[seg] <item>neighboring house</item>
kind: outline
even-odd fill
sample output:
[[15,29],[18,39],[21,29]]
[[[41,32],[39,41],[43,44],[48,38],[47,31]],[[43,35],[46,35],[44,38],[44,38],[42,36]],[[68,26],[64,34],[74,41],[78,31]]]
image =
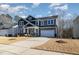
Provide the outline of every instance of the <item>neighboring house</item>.
[[16,36],[18,33],[18,25],[14,26],[12,28],[0,29],[0,36]]
[[18,22],[18,30],[19,28],[18,33],[20,35],[24,35],[25,34],[33,36],[39,36],[52,37],[56,37],[57,35],[57,27],[56,20],[58,16],[56,15],[57,16],[53,16],[45,17],[35,18],[31,16],[29,16],[25,19],[20,19]]
[[0,36],[6,36],[8,33],[7,34],[8,30],[9,29],[4,29],[0,30]]
[[73,22],[73,38],[79,38],[79,15]]
[[12,17],[10,15],[6,14],[1,14],[0,17],[0,36],[10,35],[14,35],[13,36],[17,33],[16,30],[17,29],[18,31],[18,26],[16,25],[17,26],[13,26],[15,25],[12,20]]

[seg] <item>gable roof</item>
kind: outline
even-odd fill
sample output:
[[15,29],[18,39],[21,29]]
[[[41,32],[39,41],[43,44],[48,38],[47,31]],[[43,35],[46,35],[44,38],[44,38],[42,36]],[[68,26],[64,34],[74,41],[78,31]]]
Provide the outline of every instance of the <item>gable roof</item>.
[[31,21],[26,18],[22,18],[18,21],[23,20],[26,22],[28,23],[26,24],[31,24],[33,26],[37,26],[31,22]]
[[35,20],[36,18],[30,15],[25,19],[30,20]]
[[34,26],[36,26],[36,25],[32,23],[28,20],[24,19],[25,21]]
[[26,18],[22,18],[23,20],[27,22],[26,26],[29,24],[33,26],[37,26],[35,24],[30,21],[34,20],[38,20],[41,19],[39,20],[46,19],[53,19],[51,18],[55,19],[59,16],[58,15],[45,17],[36,18],[30,15]]

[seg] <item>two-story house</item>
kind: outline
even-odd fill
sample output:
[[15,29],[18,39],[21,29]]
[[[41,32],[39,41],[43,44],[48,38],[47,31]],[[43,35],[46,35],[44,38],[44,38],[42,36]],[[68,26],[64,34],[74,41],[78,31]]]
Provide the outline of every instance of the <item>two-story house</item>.
[[18,22],[18,27],[19,31],[18,29],[19,33],[17,34],[21,35],[24,35],[25,33],[32,36],[36,36],[49,37],[56,37],[57,35],[57,27],[56,20],[58,16],[56,14],[55,16],[51,16],[45,17],[36,18],[31,16],[29,16],[25,19],[20,19]]

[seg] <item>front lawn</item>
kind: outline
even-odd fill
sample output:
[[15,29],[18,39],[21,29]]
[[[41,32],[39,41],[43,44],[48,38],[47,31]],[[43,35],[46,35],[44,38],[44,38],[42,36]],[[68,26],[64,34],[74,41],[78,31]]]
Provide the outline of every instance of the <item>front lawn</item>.
[[42,50],[48,51],[55,52],[67,53],[70,54],[79,54],[79,40],[77,39],[63,39],[64,43],[61,43],[55,42],[59,40],[55,39],[51,38],[53,39],[51,39],[45,43],[39,46],[35,47],[32,48]]
[[18,41],[26,40],[30,37],[8,37],[0,36],[0,44],[9,44],[14,43]]

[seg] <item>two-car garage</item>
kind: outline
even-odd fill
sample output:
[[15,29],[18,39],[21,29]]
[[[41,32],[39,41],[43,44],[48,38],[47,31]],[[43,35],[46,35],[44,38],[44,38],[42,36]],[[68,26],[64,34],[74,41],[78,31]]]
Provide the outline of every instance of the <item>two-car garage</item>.
[[42,37],[55,37],[55,30],[54,29],[52,30],[41,30],[40,33]]

